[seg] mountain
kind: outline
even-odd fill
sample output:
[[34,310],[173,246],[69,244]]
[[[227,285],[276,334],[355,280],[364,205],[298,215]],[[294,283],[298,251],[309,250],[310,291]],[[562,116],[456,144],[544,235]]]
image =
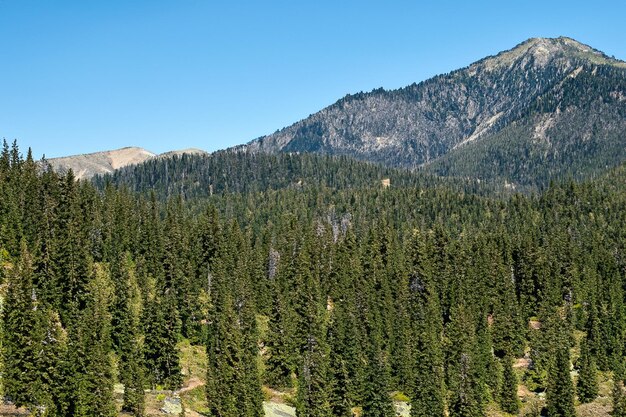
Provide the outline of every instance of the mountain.
[[61,172],[71,169],[78,179],[82,179],[89,178],[95,175],[109,173],[117,169],[130,165],[138,164],[155,157],[157,155],[140,147],[126,147],[121,149],[69,156],[49,159],[48,161],[55,170]]
[[532,38],[511,49],[481,60],[465,68],[396,90],[379,89],[347,96],[328,107],[290,126],[237,148],[255,152],[313,152],[344,155],[400,167],[421,168],[443,175],[468,176],[532,185],[543,184],[553,178],[566,175],[583,176],[593,173],[595,168],[614,166],[626,159],[623,137],[626,131],[626,63],[607,56],[601,52],[569,38]]
[[55,171],[62,172],[72,169],[77,179],[87,179],[97,175],[107,174],[124,167],[140,164],[154,158],[179,156],[185,154],[194,154],[192,155],[206,154],[206,152],[198,149],[189,149],[167,152],[159,155],[138,147],[125,147],[117,150],[106,151],[63,157],[49,159],[48,161],[55,170]]

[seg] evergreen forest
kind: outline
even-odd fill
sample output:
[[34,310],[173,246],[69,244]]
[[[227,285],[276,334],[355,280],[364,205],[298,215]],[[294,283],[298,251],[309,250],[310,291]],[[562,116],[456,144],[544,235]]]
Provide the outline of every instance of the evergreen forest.
[[538,192],[508,193],[477,182],[389,168],[341,157],[299,154],[216,153],[206,157],[179,156],[155,160],[89,181],[77,181],[71,171],[62,175],[5,140],[0,156],[0,396],[4,415],[100,417],[166,415],[241,417],[269,416],[273,405],[301,417],[434,417],[626,415],[626,309],[626,166],[619,167],[588,180],[557,180]]

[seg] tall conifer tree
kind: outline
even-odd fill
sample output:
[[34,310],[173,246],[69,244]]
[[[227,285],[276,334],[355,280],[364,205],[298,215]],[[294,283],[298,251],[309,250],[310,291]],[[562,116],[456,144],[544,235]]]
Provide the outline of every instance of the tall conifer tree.
[[140,417],[144,415],[145,404],[143,359],[142,344],[140,332],[141,301],[136,280],[134,268],[129,254],[119,254],[114,261],[111,269],[116,294],[113,313],[114,323],[114,339],[117,343],[116,348],[120,359],[119,368],[119,380],[125,387],[123,401],[123,410],[130,412],[135,416]]
[[37,338],[37,334],[41,324],[38,309],[37,294],[33,282],[33,269],[31,256],[24,242],[19,260],[8,275],[8,287],[6,299],[3,308],[3,339],[2,344],[3,352],[3,380],[4,394],[14,402],[16,406],[20,407],[24,406],[32,410],[41,405],[37,393],[32,390],[37,386],[37,358],[41,345]]
[[70,329],[69,335],[66,377],[72,390],[68,394],[67,408],[64,414],[82,417],[94,416],[99,417],[112,417],[116,415],[116,408],[113,395],[114,378],[113,371],[113,366],[110,355],[111,344],[110,335],[111,327],[110,302],[113,294],[111,289],[112,285],[107,272],[100,267],[95,267],[88,285],[88,295],[85,301],[85,308],[80,311],[78,323]]
[[451,314],[451,321],[449,325],[448,336],[454,342],[450,350],[448,361],[449,387],[451,391],[451,396],[449,404],[449,416],[454,417],[484,417],[482,390],[480,384],[481,382],[476,369],[478,365],[476,361],[475,328],[468,308],[463,305],[453,307]]
[[305,241],[297,255],[295,277],[298,287],[295,303],[299,324],[298,340],[300,348],[300,364],[298,370],[298,381],[296,415],[300,417],[330,417],[331,411],[328,396],[329,380],[328,359],[329,353],[326,338],[326,326],[325,319],[326,301],[321,295],[319,281],[313,273],[315,267],[311,262],[311,236],[305,235]]
[[556,356],[551,367],[546,394],[547,409],[549,417],[573,417],[576,415],[574,407],[574,389],[570,374],[570,360],[568,346],[559,346],[556,350]]
[[502,384],[499,396],[499,403],[502,410],[511,414],[516,414],[519,412],[520,406],[517,393],[518,389],[518,382],[512,364],[512,357],[507,356],[502,360],[503,364],[502,369],[503,369]]
[[586,338],[581,341],[581,355],[578,361],[579,365],[579,375],[577,383],[577,392],[578,398],[581,403],[585,403],[592,402],[597,397],[599,386],[598,388],[597,370],[594,357],[590,353],[589,344]]
[[411,417],[443,416],[445,407],[445,397],[443,367],[443,354],[441,350],[441,336],[443,329],[441,310],[433,275],[434,274],[432,248],[427,239],[419,230],[415,230],[409,244],[409,258],[411,263],[410,292],[411,312],[416,334],[415,363],[414,367],[415,379],[412,385],[413,389],[411,395]]
[[362,417],[395,417],[395,412],[390,395],[389,378],[389,371],[382,351],[375,335],[371,340],[370,354],[368,358],[367,369],[368,380],[365,389]]

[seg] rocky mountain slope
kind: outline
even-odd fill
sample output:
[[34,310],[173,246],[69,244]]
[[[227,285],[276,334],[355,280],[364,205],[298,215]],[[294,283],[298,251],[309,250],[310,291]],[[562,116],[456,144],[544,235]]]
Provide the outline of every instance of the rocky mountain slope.
[[53,168],[57,171],[62,172],[72,169],[77,179],[87,179],[97,175],[111,173],[118,169],[133,165],[139,164],[155,158],[178,156],[185,154],[200,155],[207,152],[197,149],[189,149],[167,152],[159,155],[138,147],[126,147],[121,149],[49,159],[48,161]]
[[[350,155],[362,159],[405,167],[424,167],[445,175],[471,175],[481,178],[494,178],[492,164],[498,166],[497,174],[512,182],[533,182],[532,171],[539,164],[554,163],[557,168],[550,175],[561,175],[573,156],[592,159],[603,167],[626,159],[623,137],[626,130],[626,64],[572,39],[562,37],[557,39],[534,38],[498,55],[483,59],[465,68],[396,90],[389,91],[381,89],[347,96],[317,113],[275,133],[255,140],[239,148],[251,151],[278,152],[315,152]],[[468,152],[475,164],[459,168],[458,162],[464,160]],[[508,155],[509,159],[493,160]],[[604,156],[610,156],[611,161],[604,161]],[[498,147],[504,143],[506,152]]]

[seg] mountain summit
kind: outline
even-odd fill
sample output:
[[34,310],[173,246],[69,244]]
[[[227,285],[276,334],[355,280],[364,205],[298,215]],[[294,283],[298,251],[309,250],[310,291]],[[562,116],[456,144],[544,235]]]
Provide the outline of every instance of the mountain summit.
[[[445,175],[469,175],[485,178],[497,177],[514,182],[533,182],[534,170],[549,163],[553,165],[542,181],[564,174],[583,175],[597,162],[598,166],[612,165],[626,159],[623,143],[618,140],[626,131],[626,64],[568,37],[530,39],[509,50],[476,62],[465,68],[396,90],[377,89],[370,92],[348,95],[327,108],[273,134],[259,138],[239,148],[250,151],[277,152],[313,152],[350,155],[361,159],[410,168],[423,167]],[[475,166],[460,162],[473,160]]]
[[544,67],[553,63],[558,60],[568,62],[573,60],[586,61],[593,64],[604,65],[626,66],[624,62],[608,57],[603,53],[589,46],[567,37],[561,37],[557,38],[532,38],[518,45],[510,50],[502,52],[495,56],[486,58],[470,66],[470,68],[475,67],[482,68],[487,70],[497,68],[510,68],[515,64],[523,66],[530,62],[537,66]]

